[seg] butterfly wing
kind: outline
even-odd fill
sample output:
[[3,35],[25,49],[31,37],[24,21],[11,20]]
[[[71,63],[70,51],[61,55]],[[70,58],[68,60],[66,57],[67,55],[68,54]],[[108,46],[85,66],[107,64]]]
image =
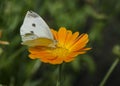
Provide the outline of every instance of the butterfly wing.
[[[28,11],[26,15],[23,23],[20,29],[20,33],[22,38],[23,44],[30,46],[34,46],[32,45],[36,46],[36,44],[39,45],[35,42],[38,42],[40,45],[40,46],[45,45],[41,43],[44,43],[46,42],[45,46],[47,46],[47,44],[50,45],[48,44],[52,42],[48,42],[48,39],[52,41],[53,43],[54,41],[53,36],[48,26],[40,16],[36,13],[32,11]],[[36,41],[36,39],[38,39],[40,40]],[[39,38],[43,38],[41,39]]]
[[29,40],[22,43],[22,44],[27,45],[29,45],[29,47],[40,46],[41,46],[54,47],[53,42],[52,40],[45,38],[36,38],[38,39]]

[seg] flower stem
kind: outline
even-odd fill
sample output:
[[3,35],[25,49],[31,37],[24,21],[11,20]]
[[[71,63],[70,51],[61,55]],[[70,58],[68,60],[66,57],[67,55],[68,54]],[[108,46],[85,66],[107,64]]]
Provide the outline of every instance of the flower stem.
[[119,62],[119,58],[117,58],[113,63],[105,76],[101,82],[99,86],[104,86],[107,80],[115,68]]
[[55,86],[62,86],[62,64],[61,64],[57,67],[59,67],[58,70],[58,78],[57,85]]

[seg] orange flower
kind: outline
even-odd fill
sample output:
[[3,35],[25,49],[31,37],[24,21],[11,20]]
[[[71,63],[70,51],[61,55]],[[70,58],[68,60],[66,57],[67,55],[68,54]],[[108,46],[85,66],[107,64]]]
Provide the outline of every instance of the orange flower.
[[85,48],[85,47],[88,42],[89,41],[88,36],[87,34],[81,34],[79,37],[79,32],[76,32],[72,34],[73,33],[69,30],[65,30],[67,29],[63,27],[61,27],[58,32],[52,29],[53,30],[51,30],[54,36],[54,39],[57,40],[57,43],[55,48],[41,47],[42,46],[30,47],[29,49],[30,55],[28,56],[32,59],[39,59],[43,62],[53,64],[60,64],[64,62],[70,62],[74,60],[77,55],[86,53],[86,51],[92,49],[90,48]]

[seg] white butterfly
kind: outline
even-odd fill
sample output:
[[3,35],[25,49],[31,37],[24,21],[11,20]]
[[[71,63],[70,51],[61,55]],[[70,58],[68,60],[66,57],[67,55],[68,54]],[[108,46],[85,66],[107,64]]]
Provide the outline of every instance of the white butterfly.
[[55,46],[55,41],[49,27],[40,16],[36,13],[32,11],[28,11],[26,15],[23,23],[20,29],[20,34],[23,42],[21,43],[24,45],[31,46],[29,47],[40,46],[51,47]]

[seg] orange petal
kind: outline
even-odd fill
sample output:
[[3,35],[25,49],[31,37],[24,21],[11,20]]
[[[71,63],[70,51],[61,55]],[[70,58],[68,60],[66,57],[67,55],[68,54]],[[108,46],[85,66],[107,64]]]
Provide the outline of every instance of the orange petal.
[[74,57],[78,55],[80,53],[76,52],[71,52],[68,57]]
[[43,62],[48,63],[52,60],[56,60],[57,58],[53,56],[49,55],[50,56],[42,56],[42,58],[38,58]]
[[72,36],[72,32],[69,30],[67,30],[66,40],[65,41],[65,45],[69,44]]
[[42,52],[43,53],[39,52],[41,53],[32,53],[28,56],[33,59],[38,58],[51,57],[52,57],[50,53]]
[[84,35],[80,37],[78,41],[77,40],[75,44],[73,44],[73,46],[71,48],[72,51],[76,51],[80,49],[81,49],[86,46],[86,45],[89,40],[88,41],[88,36],[89,35],[85,34]]
[[91,50],[91,48],[82,48],[84,49],[80,49],[84,51]]
[[58,58],[54,60],[50,60],[49,63],[54,64],[59,64],[63,63],[63,59]]
[[51,32],[53,33],[55,39],[57,40],[58,39],[57,32],[58,31],[56,31],[52,29],[51,28]]
[[66,38],[66,34],[67,32],[66,28],[63,27],[62,26],[58,32],[58,38],[60,45],[62,45],[63,46]]
[[75,41],[78,36],[79,36],[79,32],[75,32],[69,39],[70,40],[66,40],[66,48],[72,47],[71,46]]
[[[29,54],[29,56],[31,59],[35,59],[38,58],[38,55],[34,54]],[[40,58],[40,57],[39,56],[39,58]]]
[[73,33],[73,34],[70,41],[71,42],[75,41],[78,36],[79,36],[79,32],[77,32]]
[[69,57],[63,61],[68,62],[70,62],[74,60],[76,58],[72,57]]
[[40,59],[41,62],[48,63],[50,61],[47,59]]

